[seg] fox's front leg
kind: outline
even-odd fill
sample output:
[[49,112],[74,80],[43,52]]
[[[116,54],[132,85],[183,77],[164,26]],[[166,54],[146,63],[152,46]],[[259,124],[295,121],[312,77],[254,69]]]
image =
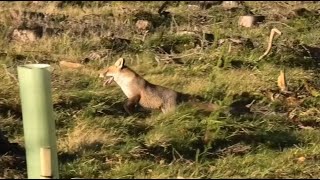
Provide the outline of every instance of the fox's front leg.
[[140,100],[140,95],[136,95],[138,96],[135,96],[131,98],[127,99],[127,100],[124,105],[124,108],[126,112],[130,115],[132,114],[135,107],[138,103]]

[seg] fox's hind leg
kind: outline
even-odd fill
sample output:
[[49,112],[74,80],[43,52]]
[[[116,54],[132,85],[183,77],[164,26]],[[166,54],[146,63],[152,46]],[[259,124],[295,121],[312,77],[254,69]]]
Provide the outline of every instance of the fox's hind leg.
[[135,96],[131,98],[130,98],[125,102],[124,106],[123,106],[126,112],[130,115],[133,113],[135,107],[138,103],[140,99],[140,95],[136,95],[138,96]]
[[167,113],[174,112],[176,108],[176,103],[174,102],[170,102],[172,103],[168,103],[164,104],[161,108],[161,110],[165,115]]

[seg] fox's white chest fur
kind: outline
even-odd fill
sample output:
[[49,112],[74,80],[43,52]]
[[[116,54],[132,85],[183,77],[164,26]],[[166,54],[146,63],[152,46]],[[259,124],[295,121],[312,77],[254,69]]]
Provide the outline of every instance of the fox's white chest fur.
[[133,88],[132,83],[132,82],[134,79],[134,77],[128,78],[129,77],[124,77],[120,75],[116,76],[114,76],[114,80],[120,87],[125,95],[129,98],[131,98],[135,96],[136,95],[137,95]]

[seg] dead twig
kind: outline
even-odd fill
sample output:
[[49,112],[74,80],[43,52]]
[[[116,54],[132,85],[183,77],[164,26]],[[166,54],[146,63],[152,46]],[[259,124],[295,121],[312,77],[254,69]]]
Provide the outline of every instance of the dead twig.
[[272,44],[275,34],[276,33],[280,35],[282,34],[278,29],[274,28],[271,30],[271,31],[269,40],[267,49],[263,55],[259,57],[259,61],[260,60],[264,57],[270,52],[272,45]]

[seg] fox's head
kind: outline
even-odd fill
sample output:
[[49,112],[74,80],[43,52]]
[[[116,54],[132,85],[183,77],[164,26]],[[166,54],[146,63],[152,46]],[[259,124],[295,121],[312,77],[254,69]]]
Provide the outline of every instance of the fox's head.
[[115,77],[119,76],[122,69],[123,69],[124,65],[125,62],[123,58],[121,58],[117,60],[114,65],[108,67],[102,70],[102,71],[99,75],[100,78],[108,78],[104,83],[104,85],[109,84],[111,84]]

